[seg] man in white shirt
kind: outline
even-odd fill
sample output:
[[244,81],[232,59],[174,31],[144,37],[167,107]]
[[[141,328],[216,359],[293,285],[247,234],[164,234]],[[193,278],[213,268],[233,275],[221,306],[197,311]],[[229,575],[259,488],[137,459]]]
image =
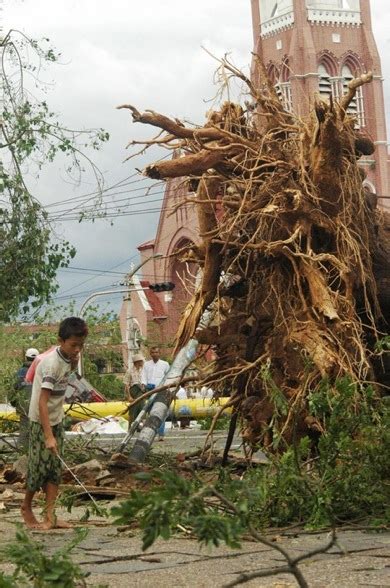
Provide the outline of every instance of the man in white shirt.
[[203,386],[200,391],[200,398],[205,399],[212,399],[213,397],[214,393],[212,389],[207,387],[208,386]]
[[[168,372],[170,367],[168,362],[160,359],[161,352],[158,346],[151,347],[150,353],[151,359],[144,364],[144,379],[146,383],[147,390],[151,390],[159,385],[167,372]],[[158,430],[159,441],[163,441],[165,432],[165,421]]]
[[160,359],[161,352],[159,347],[156,346],[151,348],[150,353],[151,359],[145,362],[144,367],[144,374],[147,385],[153,385],[157,387],[169,369],[169,363],[165,361]]

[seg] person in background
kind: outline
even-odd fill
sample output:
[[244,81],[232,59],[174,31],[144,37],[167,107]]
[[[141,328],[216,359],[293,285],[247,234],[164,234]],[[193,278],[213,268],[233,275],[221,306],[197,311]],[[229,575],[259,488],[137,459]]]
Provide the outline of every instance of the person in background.
[[27,451],[28,443],[28,410],[32,386],[25,380],[27,372],[34,360],[38,356],[39,352],[36,348],[28,348],[25,354],[25,360],[22,365],[18,370],[16,374],[16,380],[14,390],[10,395],[10,402],[15,408],[16,412],[19,416],[19,434],[17,444],[20,450]]
[[[180,429],[190,428],[190,417],[186,416],[182,416],[180,415],[178,421],[179,419],[180,425]],[[188,399],[188,395],[186,390],[182,385],[178,390],[176,394],[176,399],[180,400],[184,400]]]
[[[142,354],[135,354],[132,358],[132,365],[127,371],[124,378],[126,398],[129,402],[136,399],[145,392],[146,383],[144,371],[144,358]],[[135,420],[143,408],[144,402],[140,402],[130,408],[131,423]]]
[[214,394],[213,390],[212,389],[207,387],[208,386],[203,386],[200,391],[200,395],[199,397],[203,399],[212,399]]
[[42,359],[53,351],[58,346],[54,345],[53,345],[45,351],[36,355],[33,360],[27,371],[26,375],[25,376],[25,380],[28,384],[32,384],[34,379],[36,369],[39,363]]
[[[159,346],[153,346],[150,351],[151,359],[145,362],[144,367],[144,378],[146,382],[146,389],[151,390],[158,386],[169,370],[169,363],[160,359],[161,354]],[[165,433],[165,422],[163,422],[158,431],[159,441],[163,441]]]
[[28,370],[35,358],[39,355],[39,351],[34,348],[28,348],[25,354],[25,360],[22,365],[17,372],[16,375],[17,382],[16,383],[16,388],[20,389],[19,388],[24,385],[26,375]]

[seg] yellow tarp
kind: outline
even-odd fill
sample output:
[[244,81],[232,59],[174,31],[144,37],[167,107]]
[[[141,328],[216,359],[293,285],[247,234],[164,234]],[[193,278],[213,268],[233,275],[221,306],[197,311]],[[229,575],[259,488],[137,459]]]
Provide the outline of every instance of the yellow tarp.
[[[87,420],[91,418],[99,418],[111,416],[123,416],[127,419],[127,402],[106,402],[84,403],[69,405],[64,405],[65,414],[79,420]],[[213,416],[221,406],[222,406],[230,399],[225,397],[217,400],[207,399],[191,399],[175,400],[171,406],[176,417],[187,416],[193,419],[203,418],[207,416]],[[11,409],[10,411],[0,411],[0,419],[15,421],[20,420],[15,411]],[[228,408],[223,414],[231,414],[231,408]]]

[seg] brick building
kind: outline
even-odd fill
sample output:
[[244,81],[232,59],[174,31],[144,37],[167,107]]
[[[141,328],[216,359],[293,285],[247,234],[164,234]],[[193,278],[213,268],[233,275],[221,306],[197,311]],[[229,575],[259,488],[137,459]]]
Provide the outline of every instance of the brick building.
[[[350,106],[350,111],[354,113],[360,130],[372,138],[376,146],[375,154],[365,158],[362,163],[367,175],[365,182],[371,191],[377,194],[380,204],[388,207],[390,201],[379,197],[390,195],[389,184],[390,177],[382,80],[380,60],[372,31],[369,0],[251,0],[254,52],[264,64],[286,109],[294,112],[298,115],[306,115],[312,107],[312,102],[316,92],[326,99],[332,96],[337,100],[345,91],[349,80],[368,71],[373,71],[373,82],[358,89],[356,97]],[[183,308],[188,296],[181,280],[188,278],[188,268],[169,257],[163,260],[151,258],[143,267],[143,283],[173,281],[176,285],[174,292],[156,294],[150,291],[133,296],[133,314],[141,334],[153,342],[172,343]],[[157,253],[169,255],[187,243],[197,241],[197,220],[194,206],[186,205],[169,214],[186,194],[186,186],[179,180],[169,180],[167,184],[158,227],[155,239],[139,246],[142,261]],[[126,321],[126,304],[123,305],[121,317],[124,334]],[[256,58],[252,66],[252,79],[257,80]]]
[[[148,287],[149,283],[172,282],[176,285],[173,291],[157,293],[149,289],[132,294],[130,318],[126,300],[122,306],[120,316],[121,332],[125,341],[129,320],[142,338],[146,338],[149,343],[168,345],[172,345],[182,311],[187,302],[193,287],[196,269],[169,256],[189,243],[196,243],[198,239],[198,222],[194,204],[188,204],[175,208],[185,197],[190,195],[187,184],[180,179],[167,180],[157,231],[155,238],[138,246],[142,263],[146,261],[142,268],[142,276],[135,278],[134,283],[136,287]],[[162,258],[152,257],[160,253]]]
[[[264,64],[286,109],[305,116],[312,107],[312,102],[316,92],[326,99],[332,96],[337,100],[346,90],[348,81],[368,71],[373,71],[373,82],[358,89],[349,110],[356,115],[357,124],[362,131],[372,138],[376,146],[376,152],[362,163],[367,174],[366,182],[369,188],[378,195],[380,204],[388,207],[390,202],[379,197],[389,196],[389,163],[381,68],[380,60],[372,30],[369,0],[251,0],[253,29],[254,51]],[[252,77],[257,80],[256,60],[253,60]]]

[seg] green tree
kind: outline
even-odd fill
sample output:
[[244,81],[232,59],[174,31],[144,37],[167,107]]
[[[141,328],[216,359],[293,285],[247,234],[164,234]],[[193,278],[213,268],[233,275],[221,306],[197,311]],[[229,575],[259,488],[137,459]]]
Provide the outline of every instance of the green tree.
[[[28,329],[24,323],[16,322],[6,325],[0,323],[0,403],[6,401],[15,384],[15,375],[23,360],[26,349],[30,347],[35,347],[41,352],[56,344],[57,340],[58,322],[67,316],[76,316],[77,312],[74,301],[64,306],[51,304],[34,319],[35,329],[30,325]],[[89,333],[84,352],[84,366],[85,376],[92,385],[110,399],[124,399],[124,387],[122,379],[112,374],[99,374],[96,363],[100,361],[114,365],[119,372],[124,370],[122,353],[120,348],[121,340],[119,321],[113,312],[102,309],[99,305],[88,307],[85,317],[89,328]]]
[[98,193],[102,186],[102,177],[100,172],[84,151],[90,148],[97,149],[110,137],[103,129],[83,130],[74,130],[62,125],[45,101],[34,98],[29,90],[31,79],[34,83],[34,92],[42,93],[46,87],[39,77],[43,66],[57,61],[58,56],[49,45],[49,39],[44,39],[41,44],[12,29],[0,43],[0,66],[1,70],[0,107],[1,111],[0,130],[0,320],[6,321],[22,312],[26,312],[47,302],[57,289],[56,274],[58,268],[67,266],[75,253],[74,247],[66,240],[58,241],[53,238],[53,232],[45,209],[28,187],[27,172],[38,174],[44,165],[53,161],[58,154],[64,154],[68,159],[67,171],[75,181],[79,181],[86,164],[91,168],[96,178]]

